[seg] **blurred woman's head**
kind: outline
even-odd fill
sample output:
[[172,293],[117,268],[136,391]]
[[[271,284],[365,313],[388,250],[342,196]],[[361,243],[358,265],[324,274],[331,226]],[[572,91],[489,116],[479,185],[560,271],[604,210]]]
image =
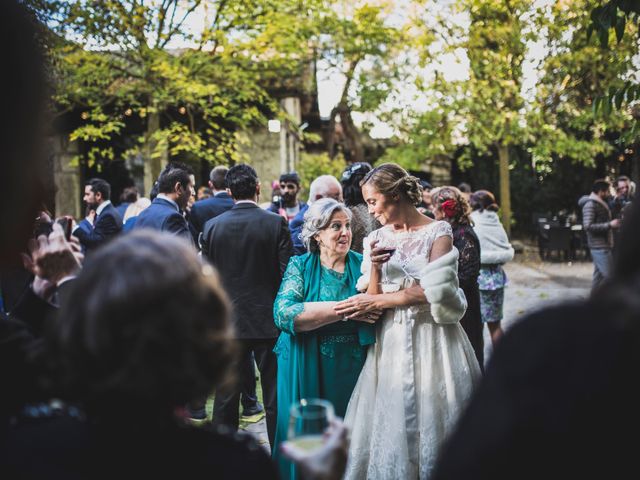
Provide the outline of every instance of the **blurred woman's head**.
[[465,197],[456,187],[448,186],[440,187],[432,197],[433,212],[437,220],[444,220],[453,225],[471,224],[470,216],[471,208]]
[[472,193],[469,202],[473,211],[479,211],[481,212],[485,210],[496,212],[500,209],[496,202],[495,197],[490,191],[486,190],[479,190]]
[[47,177],[49,170],[47,165],[44,144],[48,129],[47,124],[49,117],[46,110],[49,93],[46,79],[44,58],[40,34],[46,30],[22,4],[27,2],[3,0],[0,4],[0,43],[2,50],[2,66],[5,74],[0,75],[0,89],[2,93],[3,119],[0,123],[0,143],[2,150],[0,157],[0,180],[2,184],[0,194],[0,268],[20,258],[18,253],[26,248],[27,240],[32,234],[34,220],[45,201],[52,198],[53,184]]
[[366,175],[372,170],[372,166],[366,162],[356,162],[348,166],[343,172],[340,180],[343,192],[344,202],[347,206],[353,206],[363,204],[365,203],[362,194],[362,190],[360,184]]
[[222,379],[232,359],[232,348],[227,299],[214,269],[199,259],[193,249],[182,240],[172,235],[140,230],[111,242],[92,256],[73,285],[68,301],[63,303],[54,334],[55,353],[60,362],[59,371],[63,387],[72,400],[80,401],[91,415],[141,420],[172,416],[175,409],[192,400],[209,394]]
[[345,205],[331,198],[323,198],[311,204],[304,216],[304,223],[300,236],[305,247],[311,252],[320,252],[324,249],[328,252],[346,255],[350,247],[352,239],[351,224],[352,213]]
[[386,163],[375,168],[365,176],[361,183],[363,196],[371,214],[383,225],[395,221],[399,212],[409,206],[415,207],[422,201],[422,188],[418,178],[410,175],[401,167],[392,163]]
[[124,217],[122,218],[125,223],[129,218],[138,216],[143,210],[150,206],[151,202],[148,198],[140,197],[134,202],[129,205],[125,211]]

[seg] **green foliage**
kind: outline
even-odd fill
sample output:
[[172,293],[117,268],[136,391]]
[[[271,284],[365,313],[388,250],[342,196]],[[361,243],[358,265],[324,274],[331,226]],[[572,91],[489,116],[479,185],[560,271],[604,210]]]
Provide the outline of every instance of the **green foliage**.
[[590,22],[586,29],[588,38],[590,38],[594,31],[597,33],[600,43],[603,48],[609,48],[610,30],[614,31],[617,42],[620,43],[624,35],[627,24],[636,23],[640,17],[640,2],[632,0],[610,0],[604,4],[591,9],[590,16]]
[[624,84],[623,78],[633,71],[632,57],[637,48],[630,39],[626,38],[621,41],[616,52],[599,48],[596,42],[582,33],[591,20],[589,13],[595,2],[584,0],[566,8],[556,6],[540,15],[548,15],[545,20],[540,20],[548,29],[547,47],[550,53],[543,61],[543,74],[538,84],[536,98],[527,117],[528,126],[533,133],[531,152],[533,163],[543,177],[549,174],[553,164],[558,158],[565,157],[574,162],[591,165],[598,156],[610,153],[613,149],[611,138],[619,137],[619,133],[630,129],[630,117],[626,112],[613,110],[610,104],[622,101],[619,96],[610,101],[605,101],[602,95],[608,92],[614,92]]
[[347,164],[341,154],[331,159],[327,153],[316,154],[303,153],[297,167],[297,171],[301,179],[301,187],[304,192],[308,192],[311,182],[320,175],[333,175],[339,180]]
[[[587,38],[590,38],[593,32],[597,32],[601,47],[608,51],[611,30],[614,30],[618,46],[615,48],[619,50],[626,33],[628,38],[630,32],[640,37],[640,29],[637,24],[640,19],[640,2],[632,0],[611,0],[603,5],[594,7],[590,13],[590,22],[587,28]],[[624,104],[633,107],[640,98],[640,88],[637,79],[627,81],[620,86],[612,85],[606,93],[594,99],[593,106],[593,114],[607,117],[615,110],[620,110]],[[640,135],[640,128],[638,124],[638,116],[634,115],[633,127],[627,129],[623,137],[626,142],[636,141]],[[638,54],[636,42],[635,47],[635,54]]]
[[[54,99],[60,114],[100,110],[102,116],[81,117],[80,126],[70,134],[72,139],[83,139],[91,150],[96,142],[112,141],[126,129],[128,135],[137,132],[139,136],[134,148],[121,155],[140,153],[151,157],[187,155],[217,163],[231,163],[239,158],[236,132],[264,122],[267,117],[278,112],[279,106],[266,89],[283,78],[297,78],[311,54],[308,46],[314,19],[306,15],[307,9],[295,0],[241,0],[233,1],[172,0],[142,2],[126,0],[60,2],[43,0],[33,0],[33,7],[43,16],[59,40],[50,51],[56,83]],[[113,157],[113,151],[97,149],[92,161],[108,160]],[[206,19],[200,30],[188,25],[190,20],[205,15]],[[317,11],[322,4],[313,0],[306,4],[311,11]],[[107,154],[100,159],[101,150]]]
[[380,163],[389,162],[394,162],[409,170],[421,170],[428,166],[428,162],[437,156],[450,156],[455,148],[451,143],[452,135],[452,123],[449,117],[449,113],[446,109],[442,108],[423,113],[414,115],[409,124],[404,129],[402,140],[397,146],[388,148],[379,161]]
[[523,134],[520,111],[525,105],[521,95],[522,81],[522,66],[526,49],[524,35],[525,25],[523,18],[530,8],[530,2],[519,0],[504,1],[468,0],[462,3],[470,15],[471,21],[467,41],[463,43],[469,58],[471,70],[469,79],[463,86],[465,93],[459,100],[459,110],[467,122],[466,133],[470,143],[482,151],[502,145],[512,145],[521,141]]

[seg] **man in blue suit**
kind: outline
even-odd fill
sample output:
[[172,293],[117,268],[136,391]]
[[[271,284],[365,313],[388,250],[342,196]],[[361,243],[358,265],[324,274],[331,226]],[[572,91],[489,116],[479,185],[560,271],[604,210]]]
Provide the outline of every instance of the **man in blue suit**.
[[85,225],[92,226],[90,230],[76,226],[73,233],[80,241],[84,248],[89,252],[108,241],[122,231],[122,218],[116,209],[111,203],[110,198],[111,188],[109,183],[102,179],[94,178],[86,182],[83,200],[89,208],[90,212],[87,216]]
[[147,228],[168,232],[179,236],[193,244],[192,237],[184,213],[191,195],[195,195],[194,186],[195,182],[194,173],[192,169],[186,165],[178,162],[173,162],[168,164],[158,179],[158,194],[149,207],[142,211],[138,217],[134,229]]
[[199,245],[199,237],[203,230],[205,223],[209,220],[232,208],[234,204],[232,197],[227,193],[226,189],[225,176],[228,170],[225,166],[216,166],[211,170],[210,175],[209,186],[212,190],[213,196],[196,202],[192,205],[189,217],[189,227],[196,245]]

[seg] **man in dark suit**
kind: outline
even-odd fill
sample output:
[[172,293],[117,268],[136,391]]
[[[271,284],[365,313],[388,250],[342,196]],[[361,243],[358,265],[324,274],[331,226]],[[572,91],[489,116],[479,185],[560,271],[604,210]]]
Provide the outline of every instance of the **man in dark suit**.
[[137,218],[134,229],[147,228],[168,232],[179,236],[192,243],[192,238],[184,213],[191,196],[195,194],[194,186],[195,182],[193,170],[189,167],[179,162],[173,162],[168,164],[158,179],[157,185],[159,192],[149,207],[142,211]]
[[195,242],[199,246],[199,237],[203,230],[205,223],[209,220],[223,213],[233,207],[234,203],[232,198],[226,190],[225,176],[228,170],[225,166],[216,166],[211,170],[210,175],[209,186],[212,190],[213,196],[193,203],[189,217],[189,226]]
[[110,198],[111,188],[109,183],[102,179],[96,178],[88,180],[85,186],[85,190],[83,200],[90,209],[90,212],[86,218],[87,223],[93,227],[89,232],[77,225],[72,233],[77,237],[88,252],[103,244],[121,232],[123,223],[122,218],[116,209],[111,203]]
[[[260,208],[257,203],[260,191],[260,185],[255,170],[247,165],[241,164],[230,168],[226,176],[227,187],[236,203],[232,209],[208,221],[205,225],[202,240],[202,253],[219,271],[224,286],[233,304],[233,321],[241,352],[240,365],[253,353],[260,373],[269,439],[272,446],[274,440],[276,416],[276,385],[277,363],[273,350],[278,334],[273,317],[273,304],[284,272],[292,252],[292,245],[286,219]],[[241,384],[223,391],[217,391],[214,404],[214,423],[227,425],[237,429],[239,420],[239,401]]]

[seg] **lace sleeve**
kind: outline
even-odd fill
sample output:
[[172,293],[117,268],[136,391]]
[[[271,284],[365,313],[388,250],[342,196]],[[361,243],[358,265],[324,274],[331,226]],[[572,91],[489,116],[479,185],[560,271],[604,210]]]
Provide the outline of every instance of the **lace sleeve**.
[[479,249],[470,232],[465,231],[459,240],[455,241],[455,246],[458,248],[459,252],[458,275],[461,286],[476,283],[478,278],[480,267],[480,258]]
[[438,221],[436,225],[434,225],[432,231],[432,235],[433,241],[443,236],[453,237],[452,229],[449,223],[445,221]]
[[295,319],[304,309],[304,285],[302,257],[294,256],[290,260],[286,270],[278,293],[274,303],[274,320],[277,328],[289,334],[295,335],[294,326]]

